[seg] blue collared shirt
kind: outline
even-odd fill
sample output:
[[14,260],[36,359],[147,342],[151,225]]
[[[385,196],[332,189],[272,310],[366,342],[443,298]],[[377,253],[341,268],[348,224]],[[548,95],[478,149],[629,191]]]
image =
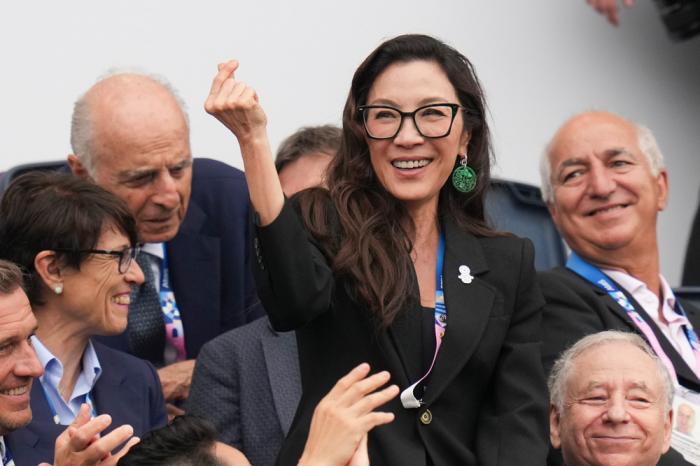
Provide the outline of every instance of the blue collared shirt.
[[89,394],[98,380],[102,370],[92,343],[89,342],[83,354],[81,369],[68,403],[60,396],[59,383],[63,375],[63,365],[40,341],[37,337],[33,335],[32,342],[38,358],[44,369],[44,375],[39,378],[48,402],[58,417],[59,423],[63,425],[71,424],[79,412],[82,403],[86,403]]

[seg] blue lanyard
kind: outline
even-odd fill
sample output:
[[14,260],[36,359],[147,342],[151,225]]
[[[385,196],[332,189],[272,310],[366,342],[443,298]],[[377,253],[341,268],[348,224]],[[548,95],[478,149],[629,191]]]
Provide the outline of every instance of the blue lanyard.
[[[60,424],[60,419],[54,405],[45,388],[43,382],[39,380],[43,392],[51,413],[53,421],[56,425]],[[94,402],[89,391],[85,396],[85,402],[90,406],[92,414],[91,414],[94,419],[97,415]]]
[[[566,267],[568,268],[605,291],[621,306],[626,310],[628,314],[636,311],[634,307],[625,294],[617,288],[613,282],[598,268],[592,265],[584,260],[573,251],[567,260]],[[674,311],[685,318],[689,324],[683,326],[684,332],[693,350],[700,350],[700,341],[678,299],[675,299]],[[638,319],[632,318],[636,321]]]
[[434,366],[440,348],[447,324],[447,311],[444,300],[443,281],[443,271],[445,244],[444,234],[440,233],[438,246],[436,266],[436,291],[435,302],[434,321],[436,344],[431,364],[426,373],[417,381],[402,391],[400,397],[402,404],[405,409],[419,408],[422,404],[422,400],[418,400],[414,393],[414,389],[430,375]]
[[[438,325],[442,330],[442,337],[447,325],[447,312],[444,299],[443,280],[443,271],[444,259],[445,241],[444,234],[441,233],[439,238],[438,251],[436,265],[436,293],[434,317],[436,329]],[[441,343],[437,343],[438,347]]]
[[160,289],[161,293],[163,292],[167,292],[171,291],[169,284],[169,280],[168,263],[166,250],[165,243],[162,243],[163,258],[160,262]]
[[3,439],[3,443],[5,448],[4,453],[2,459],[2,465],[5,466],[15,466],[12,453],[11,452],[8,444]]

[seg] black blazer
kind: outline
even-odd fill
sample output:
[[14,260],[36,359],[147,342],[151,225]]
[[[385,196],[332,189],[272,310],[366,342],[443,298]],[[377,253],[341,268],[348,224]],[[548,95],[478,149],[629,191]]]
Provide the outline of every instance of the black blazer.
[[[545,373],[549,374],[553,365],[560,353],[584,336],[606,330],[617,330],[637,333],[644,338],[644,336],[630,319],[624,309],[604,291],[567,268],[560,267],[547,272],[538,273],[538,277],[546,302],[542,320],[542,335],[543,345],[542,356]],[[681,385],[696,391],[700,391],[700,381],[692,370],[685,362],[652,319],[644,312],[638,314],[649,324],[666,354],[673,364]],[[676,450],[672,449],[660,458],[659,466],[689,465]],[[690,321],[695,328],[700,328],[700,314],[690,303],[681,302]],[[553,453],[550,457],[548,465],[562,465],[561,455]],[[643,309],[623,287],[618,286],[636,309]]]
[[[193,162],[192,194],[186,215],[176,236],[166,244],[172,288],[182,317],[187,357],[195,358],[204,343],[226,331],[252,321],[265,315],[257,295],[250,265],[249,200],[244,174],[240,170],[217,161],[196,157]],[[111,337],[99,337],[100,341],[114,348],[129,352],[128,329],[123,334]],[[162,360],[152,360],[153,364],[162,364]]]
[[[483,466],[544,465],[548,446],[546,423],[546,392],[541,365],[538,336],[542,298],[535,281],[532,244],[528,241],[512,238],[475,238],[447,222],[444,284],[449,322],[421,409],[404,409],[397,397],[381,409],[395,413],[394,423],[374,429],[369,436],[370,459],[373,466],[394,465],[476,465]],[[353,300],[336,280],[319,250],[308,237],[294,208],[288,202],[273,224],[258,229],[255,246],[258,261],[256,280],[261,298],[277,331],[297,329],[303,393],[293,424],[278,459],[278,465],[295,465],[303,449],[314,407],[340,377],[361,362],[368,362],[374,371],[389,370],[393,382],[403,389],[416,380],[409,380],[406,361],[395,343],[396,327],[378,333],[367,309]],[[460,265],[469,265],[474,279],[469,285],[458,279]]]
[[[166,425],[167,419],[161,385],[155,369],[147,362],[107,347],[97,342],[93,342],[98,359],[103,370],[93,389],[92,394],[97,414],[109,414],[112,418],[112,423],[102,434],[106,434],[125,423],[134,427],[134,435],[141,437],[147,432]],[[29,425],[5,436],[5,441],[9,446],[17,466],[34,466],[42,462],[53,463],[55,439],[68,427],[55,424],[49,407],[39,381],[35,379],[32,385],[30,403],[34,417]]]

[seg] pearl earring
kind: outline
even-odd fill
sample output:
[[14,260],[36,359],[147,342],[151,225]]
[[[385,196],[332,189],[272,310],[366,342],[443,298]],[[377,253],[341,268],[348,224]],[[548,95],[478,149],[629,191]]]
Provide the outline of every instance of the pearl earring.
[[59,284],[55,286],[54,289],[55,294],[60,295],[62,294],[63,290],[63,285],[61,284]]

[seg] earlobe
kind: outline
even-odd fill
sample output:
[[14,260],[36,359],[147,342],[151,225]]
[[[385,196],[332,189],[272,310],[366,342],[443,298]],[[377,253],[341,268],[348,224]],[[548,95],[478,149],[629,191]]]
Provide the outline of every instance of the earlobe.
[[[37,273],[41,278],[42,281],[46,286],[57,294],[61,294],[63,290],[63,280],[61,268],[56,259],[55,251],[45,250],[39,252],[35,257],[34,266]],[[60,293],[57,289],[61,289]]]
[[668,193],[668,175],[667,171],[662,169],[657,176],[658,196],[658,203],[657,207],[659,211],[663,211],[667,205]]
[[458,153],[461,154],[467,154],[467,148],[471,137],[471,133],[464,131],[462,134],[460,138],[459,149]]
[[560,449],[561,443],[559,432],[559,415],[554,405],[550,405],[550,414],[549,418],[550,424],[550,441],[554,449]]

